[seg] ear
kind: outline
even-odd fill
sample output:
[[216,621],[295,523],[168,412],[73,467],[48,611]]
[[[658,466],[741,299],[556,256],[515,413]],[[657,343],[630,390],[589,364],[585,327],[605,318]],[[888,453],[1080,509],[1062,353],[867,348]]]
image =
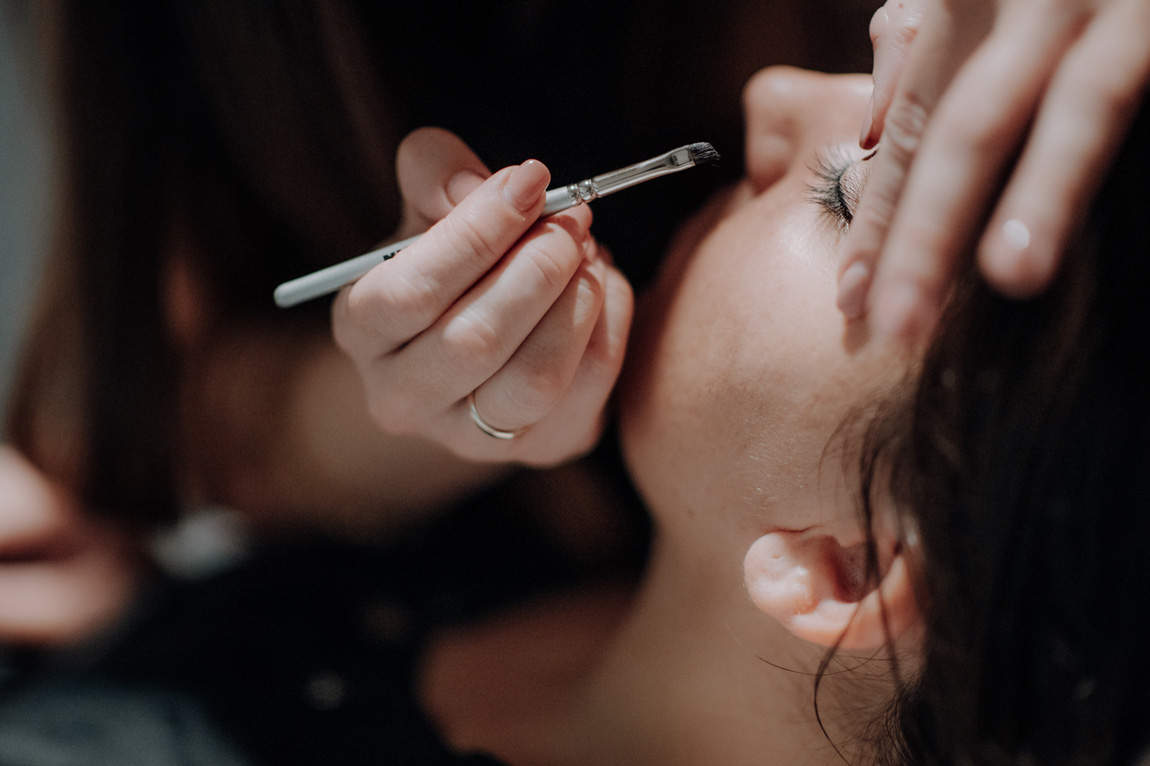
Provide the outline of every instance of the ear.
[[867,582],[865,542],[844,545],[834,535],[813,530],[772,532],[757,539],[748,551],[744,561],[744,577],[752,602],[762,611],[776,619],[794,635],[819,644],[857,650],[878,649],[919,622],[919,616],[905,554],[897,550],[893,540],[877,540],[880,551],[880,577],[878,583]]

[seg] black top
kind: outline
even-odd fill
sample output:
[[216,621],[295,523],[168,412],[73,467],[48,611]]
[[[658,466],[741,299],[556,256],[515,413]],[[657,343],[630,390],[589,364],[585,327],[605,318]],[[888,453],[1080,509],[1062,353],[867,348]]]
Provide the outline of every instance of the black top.
[[[506,486],[488,492],[467,505],[384,544],[360,544],[320,537],[279,541],[262,547],[243,563],[219,575],[193,583],[164,579],[141,600],[133,619],[110,646],[89,648],[95,657],[34,654],[7,656],[8,675],[0,685],[0,762],[6,766],[184,766],[289,766],[411,764],[493,764],[487,756],[450,754],[413,701],[414,667],[428,633],[588,576],[588,564],[561,548]],[[642,558],[636,548],[616,558],[610,567]]]

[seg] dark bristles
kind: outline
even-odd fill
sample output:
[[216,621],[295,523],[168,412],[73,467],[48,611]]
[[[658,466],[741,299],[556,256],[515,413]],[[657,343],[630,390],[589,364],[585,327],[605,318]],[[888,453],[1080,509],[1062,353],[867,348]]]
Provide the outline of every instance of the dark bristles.
[[689,145],[688,150],[692,161],[697,165],[715,163],[720,160],[720,155],[710,143],[704,142],[700,142]]

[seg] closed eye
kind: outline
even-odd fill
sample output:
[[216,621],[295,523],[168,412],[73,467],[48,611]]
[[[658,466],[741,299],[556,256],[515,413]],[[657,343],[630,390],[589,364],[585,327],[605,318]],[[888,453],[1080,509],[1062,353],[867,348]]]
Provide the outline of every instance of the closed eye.
[[855,161],[842,146],[839,145],[816,154],[811,170],[816,180],[809,186],[810,200],[821,207],[841,227],[847,227],[853,219],[853,209],[858,197],[857,191],[844,187],[844,175]]

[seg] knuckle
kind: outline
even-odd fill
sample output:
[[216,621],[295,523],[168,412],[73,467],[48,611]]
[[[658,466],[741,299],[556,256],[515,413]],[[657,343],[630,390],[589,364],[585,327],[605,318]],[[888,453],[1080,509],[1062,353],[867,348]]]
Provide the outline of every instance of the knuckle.
[[424,325],[438,315],[439,307],[444,304],[433,283],[418,270],[405,270],[397,274],[380,287],[381,305],[389,318],[403,319],[408,322],[415,321]]
[[903,177],[899,178],[897,183],[883,184],[872,183],[867,188],[851,223],[850,233],[845,250],[845,258],[852,260],[863,260],[871,262],[877,259],[880,247],[894,216],[898,200],[902,192]]
[[441,221],[443,233],[448,247],[455,252],[473,254],[485,263],[494,260],[503,254],[504,249],[495,239],[485,223],[474,215],[470,215],[467,210],[460,210],[457,214],[449,216]]
[[472,311],[466,311],[450,321],[444,330],[443,345],[444,362],[452,373],[470,378],[486,377],[501,364],[506,354],[505,343],[499,329]]
[[565,370],[559,365],[542,363],[533,365],[523,372],[523,390],[517,394],[518,407],[533,421],[551,410],[569,386],[569,378]]
[[537,244],[531,247],[531,256],[530,260],[540,280],[542,285],[557,290],[562,290],[570,280],[571,274],[571,253],[565,252],[568,248],[547,248]]
[[621,348],[608,344],[594,344],[588,348],[581,362],[582,373],[587,378],[609,387],[613,384],[619,372],[622,361]]
[[886,116],[883,138],[883,150],[899,164],[908,164],[918,151],[929,116],[929,107],[921,97],[912,90],[908,90],[892,104]]
[[413,326],[424,327],[438,315],[439,298],[433,285],[418,272],[396,270],[385,282],[373,284],[370,288],[357,289],[354,285],[348,296],[347,311],[349,322],[359,327],[390,335],[395,334],[405,337]]

